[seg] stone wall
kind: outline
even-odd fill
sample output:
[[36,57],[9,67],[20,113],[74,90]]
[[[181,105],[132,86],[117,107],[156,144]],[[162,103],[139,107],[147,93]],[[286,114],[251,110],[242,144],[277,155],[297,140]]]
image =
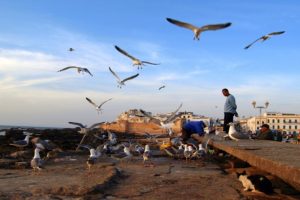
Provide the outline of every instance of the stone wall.
[[[163,134],[167,133],[165,129],[163,129],[158,125],[154,123],[150,122],[146,123],[141,123],[129,122],[125,120],[118,120],[120,121],[109,123],[107,123],[100,126],[101,128],[105,130],[109,130],[113,132],[135,134],[140,135],[138,134],[143,134],[146,132],[150,133],[151,134]],[[181,131],[181,119],[177,120],[176,120],[172,128],[173,132],[176,134],[180,133]]]

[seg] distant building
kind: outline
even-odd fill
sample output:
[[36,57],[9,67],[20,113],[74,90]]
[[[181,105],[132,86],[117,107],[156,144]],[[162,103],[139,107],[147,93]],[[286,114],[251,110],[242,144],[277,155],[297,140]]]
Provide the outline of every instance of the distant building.
[[261,125],[265,123],[269,125],[271,130],[279,130],[286,133],[291,134],[295,132],[298,133],[300,132],[300,114],[284,113],[271,112],[267,112],[262,115],[263,116],[258,116],[252,117],[247,119],[247,125],[248,129],[254,132],[259,129]]

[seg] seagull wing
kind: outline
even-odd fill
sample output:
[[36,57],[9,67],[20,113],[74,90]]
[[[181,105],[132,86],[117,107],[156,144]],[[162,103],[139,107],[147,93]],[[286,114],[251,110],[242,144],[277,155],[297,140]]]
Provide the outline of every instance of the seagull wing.
[[160,63],[154,63],[146,61],[142,61],[142,63],[144,63],[154,65],[160,65]]
[[202,26],[201,28],[203,31],[210,30],[217,30],[229,27],[231,24],[232,23],[225,23],[221,24],[214,24]]
[[117,78],[117,80],[121,82],[121,80],[117,74],[109,67],[110,72]]
[[162,90],[160,89],[165,88],[165,86],[164,84],[163,86],[159,87],[159,90]]
[[177,109],[171,114],[172,115],[168,117],[164,122],[164,123],[168,123],[174,120],[177,116],[176,114],[182,106],[182,102]]
[[184,22],[179,21],[174,19],[168,18],[166,18],[167,21],[178,26],[183,27],[189,29],[193,31],[194,30],[199,28],[191,24]]
[[84,71],[88,73],[92,76],[93,76],[90,71],[86,68],[83,68]]
[[244,48],[244,49],[248,49],[249,48],[255,43],[263,38],[265,36],[263,36],[259,38],[254,41],[245,47]]
[[104,104],[109,101],[113,99],[111,98],[101,103],[98,107],[99,108],[101,108],[103,104]]
[[285,31],[280,31],[278,32],[274,32],[267,34],[270,35],[279,35],[285,33]]
[[140,75],[138,73],[134,75],[124,79],[125,80],[120,81],[124,83],[125,82],[132,79],[136,78],[136,77]]
[[80,128],[85,128],[85,126],[80,123],[74,122],[67,122],[70,124],[76,125],[82,127]]
[[139,111],[145,116],[150,118],[154,123],[160,125],[160,120],[156,118],[155,118],[147,113],[147,112],[141,109]]
[[90,103],[96,107],[97,107],[99,106],[92,101],[92,100],[87,97],[86,96],[86,100]]
[[96,123],[90,126],[90,129],[96,128],[98,126],[105,123],[106,122],[99,122],[101,123]]
[[122,49],[115,45],[116,50],[118,51],[124,55],[132,59],[133,60],[138,60],[136,58],[132,56]]
[[69,69],[74,68],[78,69],[78,67],[74,66],[69,66],[67,67],[66,67],[62,69],[61,68],[58,72],[64,71]]

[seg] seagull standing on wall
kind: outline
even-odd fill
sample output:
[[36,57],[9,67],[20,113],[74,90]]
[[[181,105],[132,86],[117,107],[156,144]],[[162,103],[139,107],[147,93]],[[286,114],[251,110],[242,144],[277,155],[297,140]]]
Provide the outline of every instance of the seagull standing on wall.
[[118,84],[118,87],[121,88],[123,87],[121,86],[125,86],[125,82],[132,79],[136,78],[136,77],[140,75],[138,73],[134,75],[129,77],[122,80],[121,80],[117,74],[109,67],[110,72],[114,75],[117,80]]
[[217,30],[226,28],[230,26],[231,24],[232,23],[215,24],[207,25],[200,27],[198,27],[188,23],[179,21],[174,19],[168,18],[166,18],[167,21],[178,26],[192,30],[194,34],[194,38],[192,39],[197,40],[195,39],[199,40],[199,37],[202,32],[212,30]]
[[137,65],[139,70],[139,68],[142,68],[142,65],[147,64],[155,65],[159,65],[159,63],[154,63],[146,61],[142,61],[132,56],[122,49],[115,45],[116,50],[123,54],[124,55],[128,57],[132,60],[133,64],[133,66]]
[[273,36],[275,35],[279,35],[285,33],[285,31],[281,31],[277,32],[273,32],[265,35],[257,39],[253,42],[246,46],[244,49],[248,49],[249,48],[255,43],[260,40],[263,42],[269,39]]
[[86,96],[86,100],[94,106],[95,106],[96,111],[97,109],[98,115],[100,111],[101,113],[102,109],[101,108],[103,104],[113,99],[111,98],[103,102],[99,105],[95,104],[92,100],[87,97]]
[[85,68],[74,66],[69,66],[67,67],[66,67],[58,71],[59,72],[64,71],[70,69],[77,69],[77,72],[80,73],[82,72],[83,75],[84,73],[85,72],[91,75],[92,76],[93,76],[87,68]]

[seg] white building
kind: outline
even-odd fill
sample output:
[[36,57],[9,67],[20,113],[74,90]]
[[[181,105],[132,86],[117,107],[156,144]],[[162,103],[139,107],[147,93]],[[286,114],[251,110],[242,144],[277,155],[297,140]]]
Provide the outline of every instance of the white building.
[[247,119],[247,125],[248,129],[254,132],[259,129],[262,124],[268,124],[272,130],[279,130],[286,133],[291,134],[295,132],[299,133],[300,131],[300,114],[282,113],[270,112],[266,112],[261,116],[257,116]]

